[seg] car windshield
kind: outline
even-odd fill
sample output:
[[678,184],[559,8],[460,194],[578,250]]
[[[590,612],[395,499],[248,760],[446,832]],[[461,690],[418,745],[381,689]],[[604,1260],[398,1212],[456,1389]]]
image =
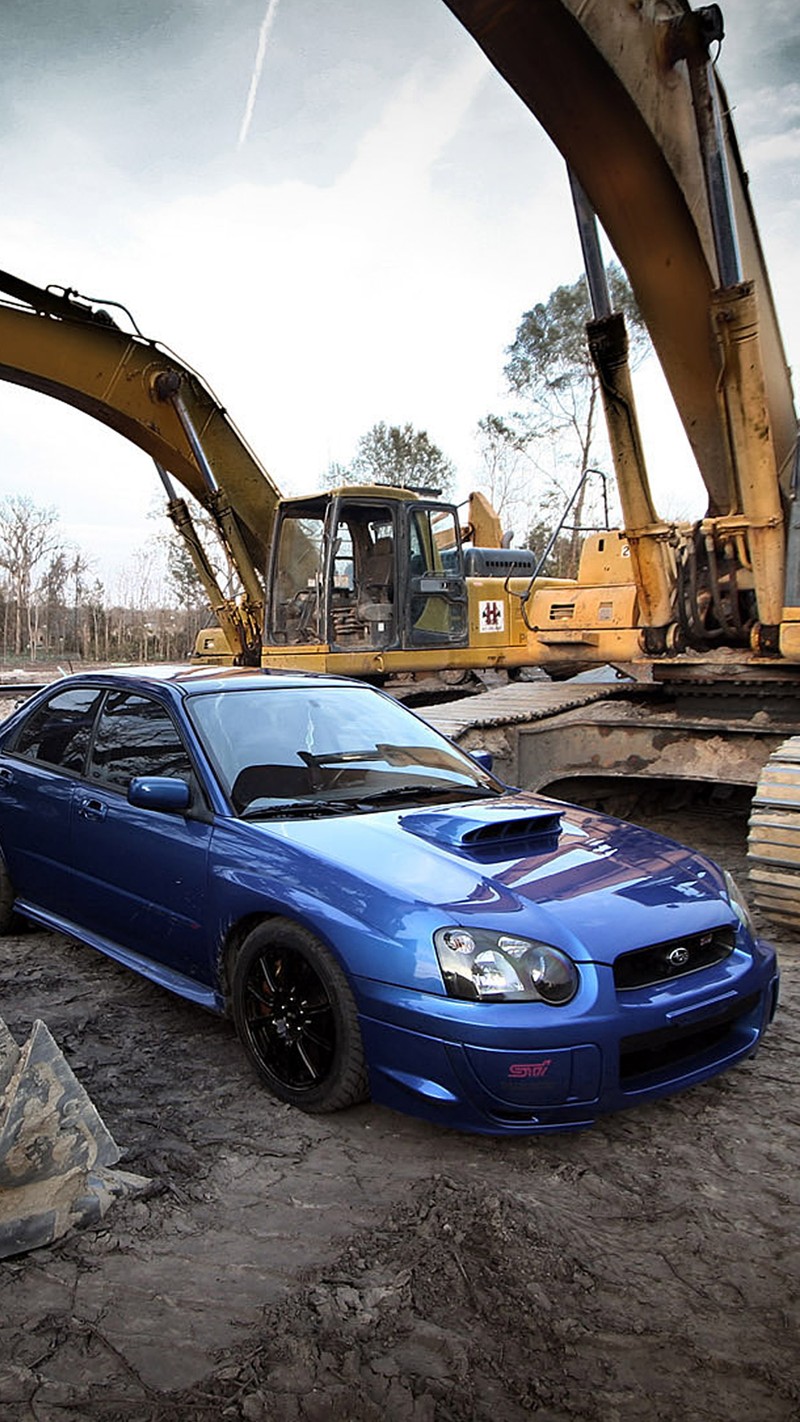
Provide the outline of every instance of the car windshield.
[[369,810],[399,804],[483,797],[499,793],[502,787],[490,774],[396,702],[364,686],[278,687],[197,694],[189,699],[189,712],[236,813],[248,818]]

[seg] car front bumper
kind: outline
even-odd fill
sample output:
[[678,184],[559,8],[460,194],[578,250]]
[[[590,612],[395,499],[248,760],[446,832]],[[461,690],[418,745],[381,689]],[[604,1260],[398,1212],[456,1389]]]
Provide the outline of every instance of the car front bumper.
[[599,1115],[650,1100],[702,1082],[754,1053],[777,1005],[779,977],[775,953],[760,939],[750,951],[735,951],[724,964],[692,975],[673,985],[617,993],[610,967],[582,965],[583,989],[573,1005],[556,1009],[537,1003],[475,1003],[358,979],[355,984],[374,1101],[461,1130],[493,1134],[525,1134],[586,1127]]

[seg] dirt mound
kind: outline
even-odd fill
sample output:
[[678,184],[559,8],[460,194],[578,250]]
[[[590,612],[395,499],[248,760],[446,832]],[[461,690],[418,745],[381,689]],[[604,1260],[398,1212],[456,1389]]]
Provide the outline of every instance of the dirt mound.
[[[212,1383],[183,1393],[149,1414],[150,1422],[207,1422],[224,1415],[254,1422],[396,1422],[524,1422],[533,1415],[545,1422],[637,1422],[641,1419],[795,1419],[800,1407],[800,1376],[786,1373],[795,1338],[781,1299],[770,1299],[767,1286],[756,1303],[731,1279],[720,1276],[709,1290],[702,1241],[691,1228],[677,1257],[669,1259],[656,1248],[649,1259],[624,1251],[618,1202],[598,1221],[570,1219],[554,1197],[527,1200],[441,1176],[423,1184],[378,1228],[350,1242],[333,1265],[282,1306],[269,1310],[258,1330],[258,1343],[222,1365]],[[666,1204],[653,1200],[655,1214]]]

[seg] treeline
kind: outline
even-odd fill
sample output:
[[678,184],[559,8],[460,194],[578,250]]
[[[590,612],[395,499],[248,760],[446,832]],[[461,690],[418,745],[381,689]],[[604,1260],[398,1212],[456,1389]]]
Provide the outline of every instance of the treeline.
[[14,660],[69,662],[76,660],[89,662],[183,660],[190,655],[199,629],[214,620],[200,588],[167,537],[158,537],[120,574],[116,595],[110,598],[101,580],[93,572],[91,561],[78,549],[61,541],[56,511],[38,506],[28,497],[11,495],[0,499],[0,659],[7,664]]
[[0,659],[6,664],[19,660],[108,662],[183,661],[191,654],[199,629],[216,621],[207,607],[191,610],[159,606],[140,608],[106,606],[100,600],[89,600],[76,605],[31,603],[22,609],[0,582]]

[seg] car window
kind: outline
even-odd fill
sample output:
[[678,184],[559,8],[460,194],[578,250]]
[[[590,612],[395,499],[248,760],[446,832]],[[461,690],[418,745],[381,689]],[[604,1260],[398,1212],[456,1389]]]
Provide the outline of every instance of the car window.
[[189,700],[189,713],[237,813],[242,813],[257,802],[335,796],[362,799],[384,793],[441,790],[486,794],[496,793],[497,782],[454,746],[396,702],[367,688],[341,686],[325,688],[272,689],[193,695]]
[[162,705],[148,697],[126,692],[110,692],[98,720],[88,771],[90,779],[126,791],[131,779],[138,776],[172,776],[182,778],[192,784],[192,764],[170,715]]
[[57,693],[35,709],[23,724],[10,748],[16,754],[60,769],[79,773],[83,771],[96,709],[102,694],[97,687],[80,687]]

